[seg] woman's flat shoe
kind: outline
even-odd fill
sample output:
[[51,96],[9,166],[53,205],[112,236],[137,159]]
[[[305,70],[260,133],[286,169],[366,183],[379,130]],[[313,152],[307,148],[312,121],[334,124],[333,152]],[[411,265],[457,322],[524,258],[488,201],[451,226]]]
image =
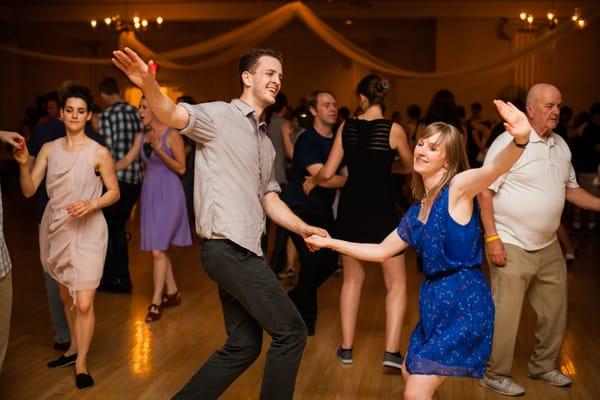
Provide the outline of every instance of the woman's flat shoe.
[[159,320],[161,316],[161,306],[156,304],[151,304],[148,308],[148,312],[145,319],[146,322],[153,322]]
[[78,373],[80,374],[76,374],[76,384],[77,388],[81,389],[85,389],[89,388],[94,385],[94,381],[92,377],[88,374],[84,373]]
[[62,355],[57,359],[48,363],[47,366],[50,368],[55,368],[64,367],[75,364],[77,357],[77,353],[76,353],[69,356]]
[[168,295],[170,294],[163,294],[162,299],[161,307],[164,308],[176,306],[180,304],[181,302],[181,294],[179,290],[177,290],[174,294]]

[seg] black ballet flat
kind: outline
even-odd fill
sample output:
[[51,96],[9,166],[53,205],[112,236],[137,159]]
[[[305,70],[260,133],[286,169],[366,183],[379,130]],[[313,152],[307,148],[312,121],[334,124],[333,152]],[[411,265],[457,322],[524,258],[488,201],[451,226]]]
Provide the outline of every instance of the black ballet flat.
[[64,367],[75,364],[77,356],[77,353],[74,354],[69,356],[62,355],[57,359],[48,363],[47,366],[50,368],[57,368]]
[[76,374],[76,385],[78,389],[87,389],[94,385],[94,381],[92,377],[88,374],[84,373],[78,373],[80,374]]

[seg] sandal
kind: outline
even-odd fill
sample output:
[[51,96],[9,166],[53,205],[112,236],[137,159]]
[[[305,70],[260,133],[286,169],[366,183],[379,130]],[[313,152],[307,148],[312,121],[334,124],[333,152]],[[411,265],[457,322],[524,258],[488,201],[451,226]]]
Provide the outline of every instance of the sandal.
[[175,293],[170,295],[165,293],[162,297],[161,307],[165,308],[172,307],[179,305],[181,302],[181,294],[179,290],[178,289]]
[[161,306],[156,304],[150,304],[148,307],[148,312],[145,319],[146,322],[153,322],[159,320],[161,316]]

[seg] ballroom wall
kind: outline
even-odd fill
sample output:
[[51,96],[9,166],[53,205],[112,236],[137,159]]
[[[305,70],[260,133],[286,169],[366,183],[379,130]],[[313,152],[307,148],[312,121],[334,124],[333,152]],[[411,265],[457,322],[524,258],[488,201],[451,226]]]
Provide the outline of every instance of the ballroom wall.
[[[510,52],[510,41],[500,35],[502,21],[498,18],[422,18],[397,20],[359,20],[349,27],[341,21],[331,21],[333,26],[361,47],[398,66],[419,71],[439,71],[479,65],[504,56]],[[328,88],[336,93],[340,105],[354,106],[353,90],[360,76],[371,71],[354,63],[325,44],[299,22],[293,22],[262,43],[280,50],[285,54],[284,90],[292,104],[315,88]],[[3,60],[0,64],[0,82],[3,92],[0,102],[0,127],[12,129],[16,127],[26,107],[32,105],[36,96],[54,89],[65,79],[78,80],[95,88],[100,78],[106,75],[117,76],[125,87],[126,80],[112,66],[96,66],[58,63],[1,53]],[[583,30],[562,38],[553,46],[540,52],[539,77],[555,84],[563,91],[563,101],[577,111],[587,109],[592,102],[600,101],[598,74],[600,67],[600,23],[594,23]],[[0,25],[0,42],[55,54],[88,57],[109,57],[117,42],[117,34],[94,36],[85,24],[32,24],[17,27],[4,24]],[[459,103],[468,107],[472,101],[484,103],[484,114],[493,117],[490,100],[514,81],[511,70],[447,79],[426,80],[390,78],[393,87],[388,99],[388,111],[404,110],[409,103],[417,103],[425,109],[435,91],[446,87],[454,92]],[[239,94],[237,67],[234,62],[221,67],[196,71],[170,71],[163,68],[158,75],[162,83],[178,88],[202,101],[229,98]],[[141,34],[139,39],[156,50],[167,50],[210,37],[240,23],[228,22],[219,26],[214,22],[211,29],[195,29],[192,23],[158,33]]]

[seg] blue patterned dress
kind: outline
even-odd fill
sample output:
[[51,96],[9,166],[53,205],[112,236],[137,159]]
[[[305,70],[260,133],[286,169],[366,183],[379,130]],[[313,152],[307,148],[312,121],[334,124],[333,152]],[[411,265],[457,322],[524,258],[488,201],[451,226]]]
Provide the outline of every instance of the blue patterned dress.
[[418,220],[419,204],[413,204],[397,227],[397,234],[420,254],[425,278],[419,293],[420,320],[412,333],[406,359],[408,373],[430,375],[481,377],[491,352],[494,316],[494,306],[489,287],[479,266],[483,262],[479,210],[476,201],[471,219],[466,225],[461,225],[452,219],[448,211],[448,187],[446,186],[435,200],[426,224]]

